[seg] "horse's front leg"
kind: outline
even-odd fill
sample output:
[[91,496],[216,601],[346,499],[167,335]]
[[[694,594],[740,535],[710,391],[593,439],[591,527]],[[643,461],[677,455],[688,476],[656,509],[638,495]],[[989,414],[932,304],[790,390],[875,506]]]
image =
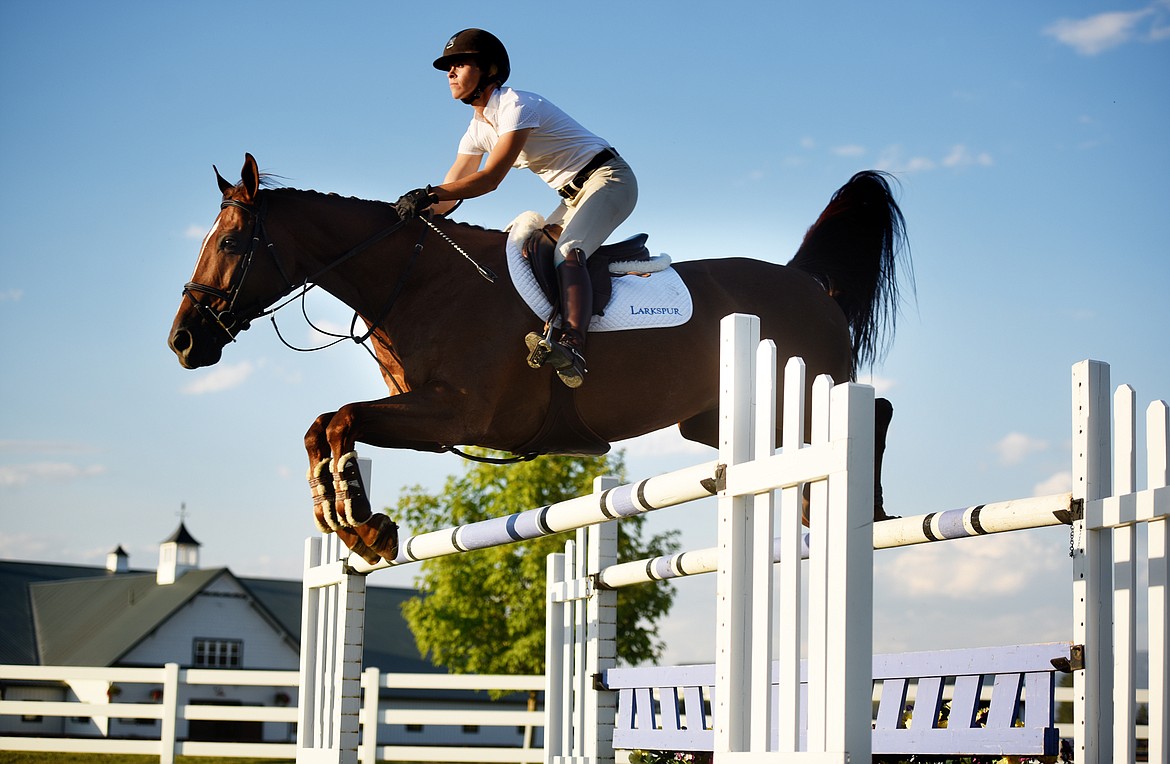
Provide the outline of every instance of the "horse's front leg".
[[335,484],[332,459],[326,433],[328,425],[335,412],[329,412],[318,417],[309,428],[304,438],[309,464],[307,476],[313,501],[313,513],[316,527],[324,533],[336,533],[347,547],[371,564],[379,561],[380,555],[368,546],[347,520],[337,514]]
[[381,447],[439,452],[452,445],[471,442],[466,413],[466,396],[455,393],[445,385],[433,384],[426,387],[376,401],[348,404],[337,411],[324,426],[332,468],[334,491],[334,517],[341,528],[351,528],[370,551],[389,561],[394,560],[398,552],[397,526],[386,515],[374,512],[358,468],[356,444],[360,442]]

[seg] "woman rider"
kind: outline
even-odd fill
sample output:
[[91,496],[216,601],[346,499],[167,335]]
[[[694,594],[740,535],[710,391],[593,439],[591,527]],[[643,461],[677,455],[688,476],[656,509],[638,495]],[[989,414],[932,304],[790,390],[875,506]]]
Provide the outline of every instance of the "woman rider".
[[586,368],[583,352],[592,309],[592,290],[585,261],[631,213],[637,201],[637,181],[630,167],[605,140],[595,135],[540,95],[503,86],[510,74],[509,55],[500,40],[487,31],[473,28],[460,31],[450,39],[432,66],[446,72],[452,97],[472,106],[475,112],[459,144],[456,159],[440,185],[412,190],[399,199],[395,207],[405,220],[429,208],[441,215],[452,210],[460,200],[482,196],[496,189],[512,167],[531,169],[561,196],[561,202],[546,222],[564,226],[554,256],[561,300],[562,326],[560,336],[550,345],[536,332],[525,338],[533,357],[551,364],[564,384],[574,388],[582,384]]

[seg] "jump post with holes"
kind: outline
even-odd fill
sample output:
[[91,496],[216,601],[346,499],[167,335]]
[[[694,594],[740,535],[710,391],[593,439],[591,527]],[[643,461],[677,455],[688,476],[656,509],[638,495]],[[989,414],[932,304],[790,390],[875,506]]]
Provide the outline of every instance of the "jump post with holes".
[[[593,494],[495,519],[405,538],[395,562],[370,565],[338,546],[334,537],[307,540],[304,586],[297,762],[373,762],[379,752],[373,733],[359,741],[363,710],[360,693],[365,577],[379,569],[575,530],[564,554],[551,555],[548,567],[545,761],[554,764],[614,763],[614,749],[712,750],[718,762],[866,762],[872,753],[1055,754],[1052,691],[1056,669],[1074,672],[1074,757],[1079,762],[1135,760],[1135,665],[1139,587],[1136,526],[1147,526],[1149,693],[1149,761],[1168,760],[1167,636],[1170,618],[1167,554],[1170,549],[1170,413],[1160,400],[1147,409],[1147,489],[1137,490],[1134,391],[1122,385],[1110,406],[1108,365],[1088,360],[1073,366],[1073,492],[872,523],[873,389],[815,379],[811,401],[806,401],[803,362],[789,359],[784,375],[782,444],[774,443],[776,360],[771,342],[759,342],[758,319],[734,314],[722,320],[720,451],[715,461],[622,486],[599,477]],[[880,549],[1059,524],[1073,525],[1073,623],[1070,643],[878,656],[872,653],[872,554]],[[716,663],[708,666],[616,668],[616,588],[645,582],[717,571]],[[718,546],[662,558],[618,563],[615,557],[619,519],[713,496],[718,500]],[[908,684],[918,685],[914,724],[906,725],[903,710]],[[801,485],[810,484],[810,533],[801,528]],[[951,696],[949,723],[937,725],[945,687]],[[992,689],[985,719],[977,719],[984,687]],[[805,406],[811,406],[812,436],[804,440]],[[807,618],[802,618],[800,591],[808,585]],[[808,660],[800,660],[801,633],[807,634]],[[880,699],[875,720],[871,701],[877,683]]]

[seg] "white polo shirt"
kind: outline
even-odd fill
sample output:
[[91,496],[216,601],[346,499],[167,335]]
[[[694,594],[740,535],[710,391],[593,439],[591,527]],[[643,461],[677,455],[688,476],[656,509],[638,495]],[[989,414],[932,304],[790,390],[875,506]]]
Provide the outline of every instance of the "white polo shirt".
[[551,102],[536,94],[503,87],[493,92],[483,111],[483,118],[475,114],[459,144],[458,153],[479,156],[490,153],[502,135],[520,129],[533,128],[524,146],[513,167],[530,169],[555,190],[564,187],[598,153],[608,147],[608,143],[586,129]]

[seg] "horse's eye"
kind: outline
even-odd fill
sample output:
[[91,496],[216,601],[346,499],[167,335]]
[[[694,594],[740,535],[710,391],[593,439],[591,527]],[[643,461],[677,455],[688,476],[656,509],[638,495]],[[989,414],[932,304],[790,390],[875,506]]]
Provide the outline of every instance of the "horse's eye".
[[224,238],[221,243],[221,248],[226,251],[230,252],[234,252],[238,249],[238,245],[237,241],[233,238]]

